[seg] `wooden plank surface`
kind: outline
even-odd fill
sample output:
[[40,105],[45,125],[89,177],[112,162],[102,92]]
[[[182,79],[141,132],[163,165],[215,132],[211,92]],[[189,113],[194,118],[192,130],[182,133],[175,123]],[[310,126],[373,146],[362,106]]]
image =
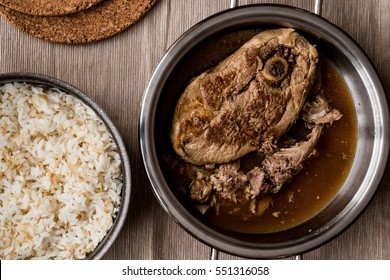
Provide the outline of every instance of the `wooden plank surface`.
[[[0,72],[36,72],[53,76],[63,80],[79,88],[101,105],[117,126],[125,141],[131,163],[133,191],[129,213],[126,223],[119,237],[104,258],[109,259],[208,259],[210,251],[209,247],[196,240],[179,227],[162,209],[153,195],[143,167],[138,144],[138,120],[143,92],[154,69],[166,50],[180,35],[197,22],[230,6],[230,0],[159,0],[153,9],[138,23],[120,35],[104,41],[86,45],[73,46],[49,43],[31,37],[16,29],[5,20],[0,19]],[[323,16],[343,29],[353,37],[368,54],[378,71],[389,97],[390,83],[390,1],[385,0],[354,1],[323,0]],[[388,163],[386,173],[378,192],[370,205],[363,215],[352,227],[333,241],[305,255],[305,259],[390,259],[390,171]],[[240,5],[260,3],[274,3],[290,5],[312,11],[315,1],[296,0],[261,1],[251,0],[240,0]],[[227,254],[220,254],[221,259],[234,259],[238,258]]]

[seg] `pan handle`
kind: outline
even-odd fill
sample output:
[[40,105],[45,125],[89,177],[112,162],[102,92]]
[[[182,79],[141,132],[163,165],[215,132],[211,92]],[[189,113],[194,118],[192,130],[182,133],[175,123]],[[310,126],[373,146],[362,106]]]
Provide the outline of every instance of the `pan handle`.
[[211,248],[210,255],[209,259],[212,260],[218,260],[219,255],[219,251],[216,249],[212,247]]
[[315,0],[314,7],[314,13],[321,16],[322,12],[322,2],[324,1],[320,0]]
[[238,0],[231,0],[230,3],[230,8],[236,8],[238,5]]
[[[315,0],[314,5],[314,13],[321,16],[322,10],[322,0]],[[230,0],[230,8],[236,8],[239,4],[239,0]]]
[[[209,259],[212,260],[218,260],[219,256],[219,251],[216,249],[212,247],[211,248],[210,255]],[[303,260],[303,254],[299,254],[295,256],[294,255],[294,260]]]

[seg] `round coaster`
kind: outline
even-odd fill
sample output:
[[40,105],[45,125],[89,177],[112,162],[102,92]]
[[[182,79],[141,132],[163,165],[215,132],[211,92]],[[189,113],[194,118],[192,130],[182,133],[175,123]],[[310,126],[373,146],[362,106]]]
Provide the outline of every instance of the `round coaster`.
[[24,13],[33,15],[46,16],[50,16],[63,15],[78,12],[87,9],[103,0],[46,0],[0,0],[0,4],[5,6],[16,11]]
[[142,18],[150,9],[157,0],[106,0],[86,10],[76,13],[67,15],[46,17],[36,16],[21,13],[0,5],[0,14],[19,29],[37,38],[52,42],[72,44],[80,44],[98,41],[111,37],[120,33]]

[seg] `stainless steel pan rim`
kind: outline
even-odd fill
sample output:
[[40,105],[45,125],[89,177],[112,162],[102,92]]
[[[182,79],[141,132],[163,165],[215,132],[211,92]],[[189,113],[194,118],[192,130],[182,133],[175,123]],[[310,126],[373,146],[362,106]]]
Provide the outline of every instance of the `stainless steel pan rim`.
[[101,259],[112,245],[119,234],[125,222],[130,202],[131,184],[131,178],[130,163],[124,143],[118,130],[104,111],[103,109],[82,92],[69,84],[56,78],[41,74],[33,73],[13,72],[15,73],[4,73],[0,74],[0,84],[8,83],[11,82],[30,83],[38,85],[57,88],[76,97],[82,101],[88,106],[95,111],[105,124],[112,135],[117,146],[122,160],[123,184],[121,196],[121,205],[111,228],[95,250],[87,255],[86,259]]
[[[358,45],[344,32],[336,26],[319,16],[293,7],[277,5],[250,5],[224,11],[212,16],[197,24],[182,35],[165,54],[155,70],[145,91],[140,117],[140,146],[145,167],[156,197],[164,209],[188,232],[203,242],[215,248],[238,256],[254,258],[277,258],[300,254],[313,249],[329,241],[341,233],[358,218],[375,194],[386,166],[389,150],[389,113],[383,88],[375,70],[368,58]],[[306,35],[323,48],[342,73],[352,93],[358,120],[358,143],[355,159],[349,175],[336,198],[320,214],[301,226],[305,233],[282,241],[266,242],[256,242],[221,233],[205,225],[194,217],[177,199],[170,189],[160,168],[156,152],[154,131],[156,124],[156,111],[163,87],[171,72],[184,56],[188,52],[196,45],[216,33],[238,27],[248,27],[250,26],[268,26],[291,27]],[[312,229],[309,227],[317,224],[322,224]],[[285,234],[291,234],[287,230]]]

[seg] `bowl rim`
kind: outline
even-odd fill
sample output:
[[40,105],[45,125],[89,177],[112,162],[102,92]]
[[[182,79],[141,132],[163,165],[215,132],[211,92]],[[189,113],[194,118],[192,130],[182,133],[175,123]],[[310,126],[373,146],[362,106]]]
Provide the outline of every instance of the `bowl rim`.
[[[345,31],[318,15],[301,9],[285,5],[267,4],[252,4],[225,10],[210,16],[196,24],[180,36],[165,53],[156,68],[145,90],[141,106],[139,131],[141,152],[143,161],[154,195],[164,210],[185,230],[197,239],[210,246],[225,252],[235,255],[252,258],[277,258],[300,254],[314,249],[333,239],[346,230],[364,211],[369,204],[377,190],[386,167],[389,150],[389,111],[384,89],[377,73],[370,60],[363,50]],[[154,145],[154,125],[155,115],[162,88],[168,78],[171,71],[190,49],[213,34],[234,25],[243,15],[248,20],[257,17],[273,22],[283,22],[285,26],[300,23],[313,29],[318,28],[316,32],[321,34],[325,32],[335,42],[344,41],[336,47],[344,47],[346,52],[359,58],[359,62],[362,66],[368,79],[376,94],[372,99],[375,117],[375,145],[373,151],[374,155],[370,162],[371,178],[365,178],[364,183],[368,186],[364,191],[363,197],[354,209],[343,209],[345,217],[342,223],[333,223],[323,232],[310,232],[305,240],[296,240],[296,244],[278,244],[272,248],[265,246],[261,249],[255,248],[249,244],[245,244],[243,248],[228,244],[229,239],[224,236],[226,243],[219,240],[221,234],[205,226],[191,215],[172,193],[160,169]]]
[[72,95],[81,101],[94,111],[103,122],[112,136],[117,146],[122,162],[123,185],[121,192],[121,202],[119,206],[119,210],[116,214],[111,227],[104,238],[100,242],[96,248],[91,252],[87,254],[85,259],[101,259],[107,252],[118,236],[124,224],[127,217],[130,201],[132,187],[131,182],[132,178],[131,174],[130,163],[126,148],[121,135],[117,128],[102,108],[84,93],[80,90],[66,82],[48,75],[30,72],[10,72],[6,73],[0,73],[0,85],[7,83],[19,82],[20,83],[28,83],[36,85],[47,86],[54,88],[57,88],[66,93]]

